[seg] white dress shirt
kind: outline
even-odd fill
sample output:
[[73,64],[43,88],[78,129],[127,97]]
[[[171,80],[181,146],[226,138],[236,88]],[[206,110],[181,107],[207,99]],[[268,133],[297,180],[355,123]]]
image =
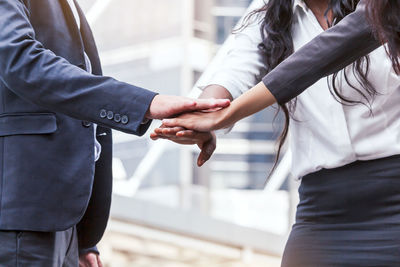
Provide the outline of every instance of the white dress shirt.
[[[95,144],[94,149],[95,156],[94,157],[96,162],[100,157],[101,151],[101,146],[99,142],[97,141],[96,134],[97,126],[96,124],[92,124],[94,125],[94,140]],[[75,19],[78,29],[80,29],[80,18],[77,9],[73,0],[67,0],[69,4]],[[85,59],[86,71],[89,71],[87,72],[92,73],[92,66],[89,58],[86,53],[84,53]]]
[[[296,120],[291,119],[290,123],[289,146],[292,152],[292,164],[291,173],[296,178],[300,178],[305,175],[319,170],[323,168],[335,168],[359,160],[370,160],[400,154],[400,107],[400,78],[395,73],[383,46],[370,54],[370,69],[368,78],[379,93],[372,102],[372,116],[368,107],[359,104],[351,106],[343,105],[337,102],[330,93],[326,77],[320,80],[299,96],[296,109],[293,115]],[[264,64],[258,50],[257,45],[262,42],[259,22],[255,22],[243,31],[235,35],[235,42],[224,61],[209,83],[221,85],[231,92],[233,97],[237,97],[260,81],[256,78],[265,73]],[[294,16],[292,32],[295,50],[296,50],[324,31],[313,13],[302,0],[294,0]],[[341,93],[348,98],[365,102],[343,79],[339,79]],[[354,85],[359,85],[352,74],[350,66],[346,71]],[[359,89],[364,90],[360,84]]]

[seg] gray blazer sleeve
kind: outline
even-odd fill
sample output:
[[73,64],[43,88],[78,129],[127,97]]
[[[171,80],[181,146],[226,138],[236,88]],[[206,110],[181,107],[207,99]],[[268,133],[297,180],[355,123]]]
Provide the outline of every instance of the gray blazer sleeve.
[[263,78],[263,82],[275,97],[278,103],[282,104],[287,102],[301,93],[320,79],[342,69],[359,58],[373,51],[381,45],[374,37],[371,29],[367,21],[365,10],[365,2],[361,1],[355,12],[349,15],[335,26],[315,38],[279,65],[272,71]]

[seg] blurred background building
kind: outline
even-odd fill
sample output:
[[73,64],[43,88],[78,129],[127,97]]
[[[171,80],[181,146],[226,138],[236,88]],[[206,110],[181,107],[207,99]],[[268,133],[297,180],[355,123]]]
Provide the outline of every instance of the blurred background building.
[[[183,147],[164,141],[152,142],[147,135],[141,138],[114,131],[114,192],[111,219],[105,237],[99,246],[105,266],[163,267],[198,266],[216,267],[241,266],[279,266],[281,254],[292,222],[293,207],[296,203],[295,186],[288,177],[290,162],[288,153],[281,159],[279,167],[272,178],[265,184],[275,157],[275,140],[279,133],[280,124],[279,119],[274,123],[275,109],[268,109],[238,123],[228,135],[220,135],[215,155],[203,168],[197,168],[195,164],[198,151],[197,147]],[[223,60],[232,41],[231,32],[253,1],[245,0],[78,0],[83,8],[92,27],[99,49],[105,75],[165,94],[197,96],[200,92],[195,83],[206,84],[216,66]],[[158,126],[160,122],[154,121],[152,127]]]

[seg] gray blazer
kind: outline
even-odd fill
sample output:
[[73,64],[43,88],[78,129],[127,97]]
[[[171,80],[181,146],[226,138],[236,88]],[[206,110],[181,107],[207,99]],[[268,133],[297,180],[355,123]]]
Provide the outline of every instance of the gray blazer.
[[355,12],[349,15],[335,26],[315,38],[279,65],[272,71],[263,78],[263,82],[275,97],[278,103],[282,104],[287,102],[301,93],[320,79],[342,69],[356,60],[378,48],[381,44],[375,39],[365,13],[365,1],[361,0]]

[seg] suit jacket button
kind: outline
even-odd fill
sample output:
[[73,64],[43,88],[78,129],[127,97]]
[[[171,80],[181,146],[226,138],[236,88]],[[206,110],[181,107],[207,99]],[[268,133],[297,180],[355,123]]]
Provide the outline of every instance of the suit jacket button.
[[114,117],[114,113],[112,111],[108,111],[107,114],[107,119],[112,120]]
[[82,121],[82,125],[83,127],[88,128],[93,124],[87,121]]
[[128,116],[124,115],[121,117],[121,120],[122,124],[126,124],[130,121],[129,120]]
[[115,114],[114,117],[114,121],[118,123],[121,122],[121,115],[119,114]]
[[100,117],[102,118],[106,118],[107,114],[107,111],[104,109],[103,108],[100,112]]

